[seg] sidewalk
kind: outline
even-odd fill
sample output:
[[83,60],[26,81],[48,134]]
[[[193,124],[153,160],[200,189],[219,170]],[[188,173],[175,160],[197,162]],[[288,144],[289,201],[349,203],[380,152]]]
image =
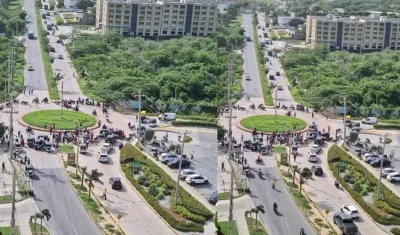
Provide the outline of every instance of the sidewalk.
[[[0,196],[12,195],[12,168],[11,163],[9,159],[9,155],[8,153],[4,153],[0,155],[0,166],[4,161],[5,165],[5,172],[2,172],[0,175]],[[20,201],[21,197],[17,192],[16,197],[16,199]],[[16,190],[18,193],[18,185],[16,185]]]
[[[22,235],[32,235],[32,233],[29,224],[30,216],[33,215],[39,211],[33,199],[31,198],[26,199],[26,200],[19,202],[16,203],[16,223],[19,227],[20,233]],[[6,226],[4,227],[10,226],[11,214],[11,203],[7,204],[0,204],[0,226]]]
[[[231,164],[237,164],[228,160],[227,156],[223,155],[218,155],[217,157],[217,161],[218,167],[217,165],[218,170],[217,175],[217,180],[218,182],[217,187],[218,193],[230,192],[231,172]],[[233,197],[238,197],[239,195],[238,191],[236,189],[237,187],[235,182],[234,181],[234,186]],[[222,171],[222,163],[224,163],[224,171]],[[237,168],[236,171],[238,170]]]
[[[248,228],[245,216],[245,211],[250,210],[254,207],[249,195],[245,195],[239,198],[235,199],[234,198],[233,205],[234,203],[233,210],[233,220],[237,222],[236,223],[239,235],[249,235],[249,228]],[[219,222],[228,221],[229,219],[229,200],[222,200],[224,201],[219,201],[217,205],[218,211],[218,220]]]

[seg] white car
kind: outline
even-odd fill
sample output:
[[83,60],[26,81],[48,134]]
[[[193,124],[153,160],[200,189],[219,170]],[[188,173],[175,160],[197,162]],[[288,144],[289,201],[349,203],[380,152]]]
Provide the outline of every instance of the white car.
[[379,158],[381,158],[381,156],[377,155],[369,155],[367,159],[365,160],[363,160],[369,163],[374,161]]
[[186,178],[185,182],[191,185],[200,184],[208,184],[208,179],[205,177],[199,174],[195,174],[187,177]]
[[315,153],[316,154],[320,152],[321,148],[319,145],[316,144],[312,145],[311,152],[311,153]]
[[250,75],[246,74],[245,79],[246,80],[248,81],[251,80]]
[[62,54],[58,54],[58,59],[63,59],[63,58]]
[[33,71],[34,70],[32,65],[29,64],[27,65],[28,71]]
[[399,172],[395,169],[391,168],[384,168],[382,171],[381,175],[382,177],[386,177],[390,174],[397,173]]
[[104,163],[108,163],[109,162],[109,158],[106,152],[99,152],[98,155],[98,162]]
[[180,179],[184,180],[184,178],[185,180],[187,176],[188,177],[192,175],[199,174],[195,171],[190,169],[185,169],[181,171],[180,174]]
[[396,172],[397,173],[394,173],[387,175],[387,179],[391,182],[393,183],[396,182],[400,181],[400,173]]
[[309,152],[308,155],[308,161],[311,162],[318,162],[318,158],[316,154],[317,153],[313,153]]
[[364,161],[367,161],[368,157],[373,154],[369,153],[365,153],[362,157]]
[[105,152],[108,153],[112,150],[113,146],[109,143],[104,143],[101,149],[101,152]]
[[341,207],[341,211],[346,214],[350,216],[352,219],[356,219],[360,216],[358,211],[355,206],[349,205],[344,205]]

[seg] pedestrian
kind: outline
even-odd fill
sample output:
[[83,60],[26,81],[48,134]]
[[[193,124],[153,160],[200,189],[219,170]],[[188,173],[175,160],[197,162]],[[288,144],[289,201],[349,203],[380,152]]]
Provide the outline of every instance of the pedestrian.
[[328,128],[328,133],[330,133],[330,126],[326,127]]
[[103,197],[106,201],[107,199],[106,200],[107,189],[104,189],[103,194],[102,198]]
[[222,171],[225,171],[224,164],[224,162],[222,162],[221,165]]
[[294,117],[296,117],[296,112],[294,112]]
[[314,118],[314,112],[312,112],[312,118]]
[[30,165],[30,158],[27,159],[27,164]]
[[4,161],[2,164],[2,171],[3,173],[6,172],[5,163]]
[[296,162],[297,153],[295,153],[293,154],[294,162]]
[[194,151],[192,151],[191,154],[191,160],[193,160],[194,156]]
[[272,183],[272,189],[274,189],[275,191],[276,180],[274,179]]

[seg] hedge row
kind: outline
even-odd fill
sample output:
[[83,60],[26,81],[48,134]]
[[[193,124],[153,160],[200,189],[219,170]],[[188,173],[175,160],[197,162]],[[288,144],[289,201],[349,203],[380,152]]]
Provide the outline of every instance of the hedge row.
[[398,228],[393,228],[389,231],[395,235],[400,235],[400,229]]
[[[378,185],[378,181],[374,175],[344,150],[335,144],[329,149],[328,153],[328,157],[329,167],[335,177],[347,191],[358,204],[377,222],[384,225],[400,225],[400,219],[392,216],[384,216],[380,214],[369,204],[365,202],[363,197],[350,186],[344,180],[339,174],[337,165],[333,164],[339,161],[346,162],[352,165],[357,172],[363,173],[364,178],[371,183],[372,187]],[[382,191],[382,195],[384,195],[384,200],[387,204],[391,206],[394,204],[398,205],[400,198],[391,192],[386,186],[382,184],[381,187]]]
[[124,165],[123,164],[122,169],[125,174],[125,175],[132,184],[139,192],[145,199],[156,211],[170,226],[177,230],[187,232],[192,231],[203,232],[204,230],[203,226],[195,223],[189,222],[181,222],[179,221],[175,218],[161,206],[160,205],[157,199],[149,194],[146,189],[139,185],[132,175],[132,171],[128,166]]
[[372,126],[376,129],[400,129],[400,124],[396,124],[392,123],[394,124],[376,124]]
[[[171,190],[175,190],[176,183],[166,172],[150,159],[147,159],[147,156],[142,153],[139,149],[135,147],[130,144],[126,144],[121,150],[121,164],[129,163],[133,161],[137,161],[149,167],[153,173],[158,175],[164,184]],[[206,221],[213,216],[212,212],[210,211],[196,199],[180,186],[179,194],[180,198],[179,203],[183,206],[190,212],[196,215],[204,217]],[[198,220],[196,216],[196,223]],[[192,215],[188,217],[193,217]],[[133,180],[134,181],[133,177],[131,177]]]
[[196,121],[183,121],[179,120],[181,121],[171,121],[172,125],[177,126],[190,126],[207,127],[217,127],[217,123],[216,122],[212,122]]

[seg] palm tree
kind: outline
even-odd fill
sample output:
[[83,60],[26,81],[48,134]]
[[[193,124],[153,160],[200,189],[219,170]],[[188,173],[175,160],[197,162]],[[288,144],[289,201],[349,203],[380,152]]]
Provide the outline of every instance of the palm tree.
[[81,186],[83,189],[84,177],[86,175],[87,171],[87,166],[83,166],[85,167],[81,167],[81,175],[82,173],[81,180]]
[[301,172],[301,168],[298,167],[298,165],[292,165],[293,175],[293,179],[292,183],[295,184],[296,173],[300,173]]
[[245,210],[245,214],[246,218],[248,216],[250,216],[251,219],[252,217],[252,211],[248,210],[246,212]]
[[43,218],[47,218],[46,219],[48,222],[51,217],[51,215],[48,209],[43,209],[40,214],[41,215],[40,220],[41,218],[41,229],[40,229],[41,231],[40,231],[42,235],[42,227],[43,228],[42,224]]
[[256,214],[257,213],[257,209],[256,208],[252,208],[251,211],[251,213],[255,213]]
[[99,179],[99,178],[103,176],[103,173],[98,172],[98,170],[96,169],[92,169],[90,173],[88,172],[85,173],[86,177],[85,181],[88,182],[89,188],[89,199],[91,196],[91,188],[94,187],[94,182],[96,182],[102,184],[104,183]]
[[32,215],[31,214],[30,221],[28,221],[32,224],[34,224],[34,234],[36,234],[37,225],[36,220],[37,222],[37,219],[41,218],[41,214],[40,213],[36,213]]
[[306,181],[307,180],[312,178],[312,172],[310,168],[305,167],[301,172],[300,175],[299,183],[300,183],[299,191],[301,195],[302,189],[302,183],[303,185]]
[[255,209],[254,207],[255,211],[256,219],[255,218],[256,228],[257,230],[257,217],[259,212],[261,212],[263,214],[265,213],[264,206],[262,205],[258,205]]

